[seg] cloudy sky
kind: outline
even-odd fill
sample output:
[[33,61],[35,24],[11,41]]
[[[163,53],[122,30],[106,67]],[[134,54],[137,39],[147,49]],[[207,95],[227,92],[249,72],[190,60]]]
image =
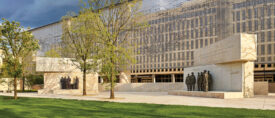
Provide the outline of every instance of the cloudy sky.
[[[66,15],[66,13],[71,11],[76,12],[78,12],[79,8],[79,0],[0,0],[0,19],[5,18],[9,20],[14,20],[19,22],[24,26],[33,28],[41,26],[60,20],[62,16]],[[186,0],[144,0],[143,5],[144,3],[144,9],[153,8],[155,9],[160,8],[160,10],[171,7],[172,6]]]
[[5,18],[9,20],[12,20],[19,21],[23,26],[36,27],[43,25],[60,20],[61,17],[65,15],[69,11],[73,11],[77,12],[79,9],[78,0],[0,0],[0,18]]

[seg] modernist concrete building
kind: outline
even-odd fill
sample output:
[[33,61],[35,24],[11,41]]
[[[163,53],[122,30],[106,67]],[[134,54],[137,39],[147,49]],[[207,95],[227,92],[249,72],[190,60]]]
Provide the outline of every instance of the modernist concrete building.
[[[206,47],[209,45],[233,35],[236,33],[250,33],[258,35],[257,60],[255,63],[255,81],[274,81],[275,67],[275,17],[275,0],[190,0],[185,2],[179,7],[171,9],[145,14],[144,18],[147,21],[140,21],[143,22],[147,22],[151,25],[146,29],[140,30],[134,33],[129,37],[132,41],[131,42],[138,45],[135,51],[134,57],[136,58],[137,63],[130,66],[129,70],[131,77],[131,83],[165,83],[163,82],[179,83],[183,82],[183,78],[184,68],[193,66],[194,62],[194,50]],[[38,56],[42,56],[48,49],[58,47],[62,32],[61,23],[56,21],[55,23],[32,29],[31,31],[36,38],[40,40],[41,50],[39,51]]]

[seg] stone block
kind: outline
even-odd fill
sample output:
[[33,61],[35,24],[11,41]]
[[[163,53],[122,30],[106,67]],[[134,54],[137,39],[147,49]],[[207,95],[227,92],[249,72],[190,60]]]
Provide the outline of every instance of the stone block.
[[257,95],[268,95],[268,90],[269,92],[268,87],[268,82],[254,82],[254,94]]
[[198,49],[194,51],[194,65],[197,66],[215,64],[228,63],[246,61],[254,61],[257,59],[256,48],[257,39],[256,35],[252,34],[247,34],[241,33],[243,34],[238,34],[222,40],[208,46],[207,47]]
[[178,90],[174,91],[169,91],[168,94],[171,95],[185,96],[200,97],[214,98],[225,99],[239,98],[243,98],[243,93],[241,92],[231,92],[215,91],[208,92],[196,91],[187,91],[181,90]]

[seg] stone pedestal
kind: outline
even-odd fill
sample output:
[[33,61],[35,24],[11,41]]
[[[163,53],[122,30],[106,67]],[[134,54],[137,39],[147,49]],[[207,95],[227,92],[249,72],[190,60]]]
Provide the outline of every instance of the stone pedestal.
[[217,91],[204,92],[200,91],[189,91],[178,90],[174,91],[169,91],[168,94],[171,95],[187,96],[198,97],[205,97],[212,98],[227,99],[238,98],[242,98],[244,97],[242,92],[233,92]]
[[[83,74],[80,70],[73,66],[69,59],[57,58],[47,58],[37,57],[36,62],[36,71],[39,72],[44,73],[44,89],[38,91],[38,94],[63,94],[78,95],[82,95],[83,91]],[[88,73],[86,76],[86,90],[87,94],[97,94],[98,92],[98,74],[96,73]],[[74,78],[78,78],[79,80],[78,89],[61,89],[61,83],[60,81],[62,77],[70,77],[72,82]]]
[[[205,70],[209,71],[212,76],[213,84],[213,91],[238,92],[242,92],[243,97],[254,97],[254,62],[257,58],[256,49],[257,38],[256,35],[248,34],[238,34],[231,37],[222,40],[207,47],[195,50],[194,53],[194,67],[185,68],[184,73],[184,81],[188,74],[194,73],[197,80],[197,73]],[[184,88],[187,90],[187,87]]]

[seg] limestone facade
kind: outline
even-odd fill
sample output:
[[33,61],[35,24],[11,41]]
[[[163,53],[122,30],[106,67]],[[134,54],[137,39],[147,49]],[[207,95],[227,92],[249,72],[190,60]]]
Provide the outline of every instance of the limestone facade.
[[[185,85],[182,83],[117,83],[115,87],[115,91],[120,92],[166,92],[176,90],[183,90]],[[109,88],[108,84],[100,84],[99,86],[99,90],[100,92],[109,90]]]
[[[36,71],[44,74],[44,89],[38,91],[39,94],[69,94],[78,95],[82,94],[83,88],[83,75],[81,71],[73,64],[75,63],[69,60],[71,59],[65,58],[51,58],[37,57],[36,60]],[[98,92],[98,74],[95,72],[91,73],[88,73],[86,77],[86,88],[87,94],[97,94]],[[61,89],[61,83],[60,81],[62,77],[70,77],[71,79],[71,83],[73,83],[75,78],[79,78],[79,88],[77,89]]]
[[[238,92],[242,92],[244,97],[254,97],[254,62],[257,58],[256,51],[257,38],[256,35],[250,34],[238,34],[236,35],[222,40],[216,43],[205,48],[196,50],[194,51],[195,55],[194,60],[194,67],[185,68],[185,72],[184,79],[186,78],[188,74],[194,73],[197,78],[197,72],[202,72],[205,70],[209,71],[212,76],[213,82],[213,90],[215,91]],[[184,90],[187,90],[186,86]]]
[[254,82],[254,94],[257,95],[268,95],[269,91],[268,84],[268,82]]

